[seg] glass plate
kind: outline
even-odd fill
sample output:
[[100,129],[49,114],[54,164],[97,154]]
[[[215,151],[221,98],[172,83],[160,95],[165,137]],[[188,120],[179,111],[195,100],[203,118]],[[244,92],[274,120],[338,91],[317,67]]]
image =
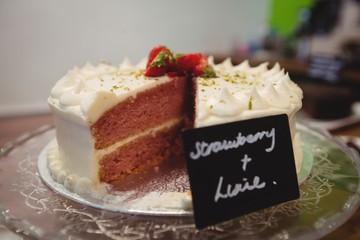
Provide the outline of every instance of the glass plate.
[[[67,198],[71,199],[85,205],[105,210],[126,213],[149,215],[170,216],[193,215],[188,176],[184,159],[169,159],[157,167],[138,174],[134,174],[111,184],[103,184],[97,189],[94,188],[90,193],[80,194],[68,189],[62,184],[54,180],[47,166],[47,154],[58,147],[55,138],[41,151],[37,164],[40,177],[51,189]],[[303,143],[303,157],[302,168],[298,175],[298,183],[304,182],[309,175],[312,167],[313,159],[311,148],[308,144]]]
[[[299,125],[297,130],[301,132],[303,142],[307,144],[313,157],[313,165],[309,176],[301,185],[300,199],[272,207],[256,212],[201,230],[196,229],[191,215],[170,216],[148,215],[143,215],[104,210],[84,204],[59,194],[42,181],[37,166],[40,153],[48,143],[54,138],[55,130],[51,127],[45,127],[34,132],[23,136],[3,148],[1,153],[0,164],[0,222],[15,232],[29,238],[54,239],[181,239],[232,239],[236,238],[253,239],[292,239],[319,238],[329,233],[346,221],[358,207],[360,202],[359,171],[359,156],[345,145],[340,139],[334,138],[325,133]],[[181,184],[175,186],[181,188]]]

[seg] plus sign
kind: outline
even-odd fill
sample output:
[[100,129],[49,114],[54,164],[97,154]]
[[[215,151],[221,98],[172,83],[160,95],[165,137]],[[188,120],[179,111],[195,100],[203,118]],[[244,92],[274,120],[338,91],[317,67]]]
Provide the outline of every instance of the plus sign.
[[246,153],[243,159],[241,159],[242,164],[243,162],[242,167],[243,171],[246,171],[247,163],[249,163],[252,159],[248,157],[248,156]]

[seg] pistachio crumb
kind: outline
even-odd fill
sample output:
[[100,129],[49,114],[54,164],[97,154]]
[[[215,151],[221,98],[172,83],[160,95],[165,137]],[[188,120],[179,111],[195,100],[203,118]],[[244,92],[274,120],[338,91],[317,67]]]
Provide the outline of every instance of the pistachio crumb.
[[253,107],[252,98],[251,96],[248,103],[248,109],[251,110],[252,110]]

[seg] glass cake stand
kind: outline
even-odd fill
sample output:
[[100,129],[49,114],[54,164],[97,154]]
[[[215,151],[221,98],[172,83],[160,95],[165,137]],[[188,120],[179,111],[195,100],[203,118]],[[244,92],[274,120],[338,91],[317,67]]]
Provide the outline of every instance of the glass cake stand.
[[[301,134],[302,140],[309,148],[312,158],[312,168],[300,187],[300,199],[278,205],[200,230],[196,229],[191,211],[170,212],[172,214],[159,214],[144,209],[132,213],[122,201],[117,205],[124,206],[117,209],[102,207],[103,202],[92,205],[69,195],[55,188],[44,179],[41,168],[39,173],[38,164],[41,159],[40,155],[55,136],[55,129],[51,126],[46,126],[24,135],[3,147],[0,156],[0,222],[9,229],[26,238],[33,239],[235,239],[316,239],[328,234],[345,222],[356,210],[360,203],[359,155],[341,140],[321,131],[298,125],[298,130]],[[158,191],[185,193],[188,187],[186,171],[174,171],[174,176],[170,172],[170,177],[162,180],[174,184],[166,185]],[[125,187],[118,184],[118,191],[133,189],[138,194],[148,187],[141,187],[141,185],[128,183]],[[157,188],[163,186],[162,182],[157,183],[161,178],[153,178],[152,182]],[[158,175],[169,174],[169,168],[165,168],[158,171]],[[172,168],[184,168],[180,164]]]

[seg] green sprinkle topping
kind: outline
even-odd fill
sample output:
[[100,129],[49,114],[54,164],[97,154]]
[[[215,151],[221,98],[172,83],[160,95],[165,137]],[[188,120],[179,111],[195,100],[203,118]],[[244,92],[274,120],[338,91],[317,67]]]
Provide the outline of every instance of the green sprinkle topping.
[[252,110],[253,107],[252,98],[251,96],[248,103],[248,109],[251,110]]
[[204,72],[205,73],[201,75],[201,77],[206,78],[216,78],[217,76],[215,72],[215,71],[212,66],[207,66],[202,69]]
[[214,80],[215,79],[204,79],[206,78],[202,79],[201,80],[200,84],[203,86],[212,86],[216,84]]
[[138,79],[144,74],[145,70],[141,69],[143,70],[140,70],[136,72],[135,73],[134,75],[136,79]]

